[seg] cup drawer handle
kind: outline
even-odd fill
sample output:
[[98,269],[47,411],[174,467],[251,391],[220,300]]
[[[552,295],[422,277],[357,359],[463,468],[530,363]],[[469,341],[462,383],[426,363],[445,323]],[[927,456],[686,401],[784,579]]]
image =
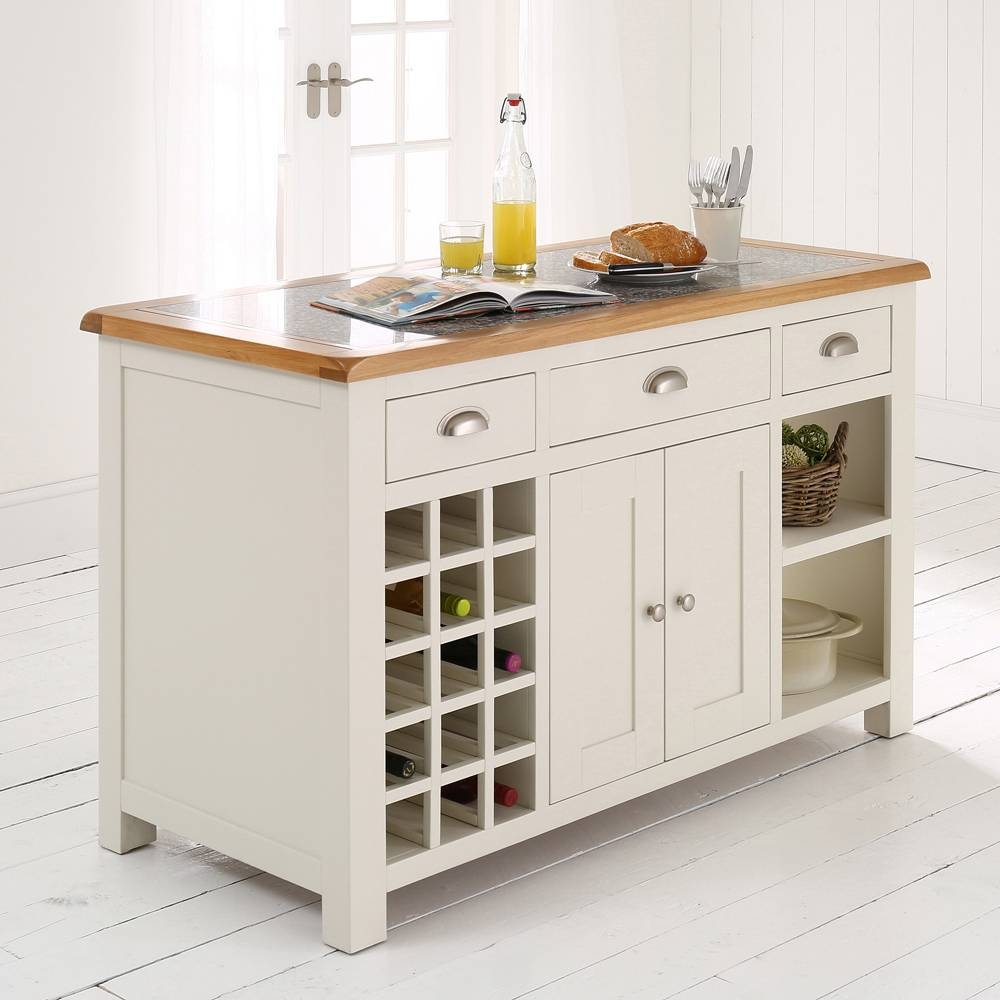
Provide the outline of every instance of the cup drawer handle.
[[688,377],[682,369],[674,367],[666,367],[657,370],[648,375],[643,384],[644,392],[652,394],[661,394],[678,391],[688,388]]
[[485,411],[477,408],[467,408],[453,411],[443,417],[438,426],[437,433],[443,437],[453,437],[469,435],[483,432],[489,429],[489,416]]
[[834,358],[852,355],[859,353],[859,345],[855,336],[845,331],[828,336],[823,342],[820,348],[820,353],[822,357]]

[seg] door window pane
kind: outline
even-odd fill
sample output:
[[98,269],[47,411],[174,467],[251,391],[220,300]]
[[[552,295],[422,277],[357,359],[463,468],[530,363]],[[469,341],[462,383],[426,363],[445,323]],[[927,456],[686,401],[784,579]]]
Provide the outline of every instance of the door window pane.
[[394,33],[380,34],[353,34],[351,46],[351,78],[370,76],[374,82],[359,83],[345,92],[344,99],[349,108],[352,146],[395,142],[395,51],[396,39]]
[[450,15],[449,6],[449,0],[406,0],[405,11],[405,17],[407,21],[427,21],[448,20]]
[[351,164],[351,266],[357,268],[392,262],[395,260],[395,175],[396,155],[392,153],[380,154],[354,154]]
[[448,150],[427,150],[407,153],[405,159],[405,259],[410,260],[434,257],[438,252],[438,224],[448,218]]
[[351,19],[353,24],[383,23],[394,22],[396,18],[396,0],[351,0]]
[[406,33],[405,66],[405,139],[409,141],[446,138],[448,134],[448,33],[435,31],[415,31]]

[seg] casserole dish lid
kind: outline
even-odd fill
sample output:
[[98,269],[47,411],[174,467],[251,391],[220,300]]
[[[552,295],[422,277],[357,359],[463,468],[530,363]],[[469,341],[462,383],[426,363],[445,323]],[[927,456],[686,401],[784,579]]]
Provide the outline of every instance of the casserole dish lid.
[[840,622],[840,615],[820,605],[810,602],[788,598],[782,600],[782,638],[800,638],[820,636],[831,632]]

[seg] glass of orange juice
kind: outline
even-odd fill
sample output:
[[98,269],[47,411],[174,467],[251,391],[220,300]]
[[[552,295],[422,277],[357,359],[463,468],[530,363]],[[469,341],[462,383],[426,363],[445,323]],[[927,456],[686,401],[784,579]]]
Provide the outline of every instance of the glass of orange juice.
[[484,244],[484,223],[467,221],[443,222],[439,225],[441,267],[443,275],[470,274],[480,274],[482,270],[482,263]]

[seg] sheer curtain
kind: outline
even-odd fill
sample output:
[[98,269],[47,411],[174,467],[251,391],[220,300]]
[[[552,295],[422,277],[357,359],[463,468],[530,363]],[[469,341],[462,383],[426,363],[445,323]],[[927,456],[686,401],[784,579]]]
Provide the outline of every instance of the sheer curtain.
[[518,35],[519,89],[524,93],[529,116],[526,128],[528,147],[535,162],[538,185],[538,234],[540,244],[603,235],[628,222],[658,218],[689,226],[686,172],[690,143],[690,0],[520,0]]
[[167,295],[272,281],[276,278],[277,173],[283,135],[283,51],[278,29],[284,24],[284,0],[155,0],[153,83],[160,294]]

